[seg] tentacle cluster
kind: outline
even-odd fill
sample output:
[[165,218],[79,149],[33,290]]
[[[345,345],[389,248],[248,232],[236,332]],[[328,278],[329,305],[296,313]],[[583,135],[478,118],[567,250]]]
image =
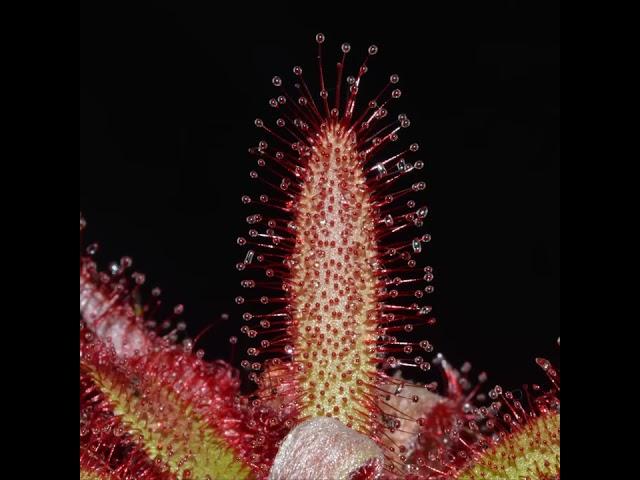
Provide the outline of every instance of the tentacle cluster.
[[461,480],[489,480],[527,478],[538,480],[555,480],[560,478],[560,374],[547,359],[537,358],[537,362],[545,372],[553,386],[551,390],[541,393],[539,386],[534,385],[532,394],[525,385],[526,404],[516,399],[512,392],[503,392],[501,387],[497,386],[489,392],[489,397],[494,400],[490,406],[495,416],[495,431],[488,441],[483,441],[470,448],[472,458],[463,466],[455,469],[454,478]]
[[[443,366],[451,387],[446,401],[440,405],[450,413],[434,409],[420,422],[424,433],[412,455],[412,459],[419,468],[415,479],[442,480],[488,480],[509,479],[554,480],[560,478],[560,419],[559,374],[547,359],[537,359],[538,364],[544,369],[553,386],[547,391],[534,384],[531,388],[524,384],[522,392],[503,391],[502,387],[496,386],[488,392],[488,397],[481,393],[476,395],[480,383],[467,394],[462,393],[463,388],[469,389],[468,381],[448,366]],[[481,381],[486,379],[486,375],[480,374]]]
[[431,363],[423,357],[434,349],[427,339],[415,341],[414,330],[435,323],[430,306],[421,303],[432,290],[433,269],[418,267],[416,257],[431,238],[421,230],[428,211],[421,197],[426,182],[411,180],[412,174],[425,165],[417,156],[418,143],[398,147],[399,132],[411,125],[406,113],[390,119],[389,108],[401,95],[399,76],[394,73],[376,96],[360,105],[358,94],[369,64],[378,52],[376,45],[369,46],[366,57],[352,76],[345,76],[350,45],[342,44],[332,93],[327,86],[323,61],[324,36],[318,33],[318,96],[313,95],[300,66],[293,67],[294,91],[286,89],[282,77],[274,76],[272,81],[278,92],[269,102],[275,115],[273,121],[255,119],[255,124],[266,136],[248,152],[257,158],[257,168],[249,176],[266,187],[264,194],[254,197],[243,195],[241,201],[253,209],[246,219],[250,227],[248,235],[237,238],[245,253],[236,267],[247,275],[240,284],[249,292],[235,299],[246,308],[242,333],[255,340],[242,364],[250,373],[250,378],[260,385],[278,378],[277,396],[291,399],[291,415],[297,423],[314,416],[330,416],[389,447],[388,470],[393,472],[399,465],[396,456],[402,446],[388,444],[389,416],[396,415],[380,407],[379,400],[403,384],[388,373],[400,367],[428,371]]
[[198,478],[250,478],[266,476],[277,451],[277,443],[290,427],[276,410],[241,396],[239,372],[223,361],[204,362],[202,350],[194,351],[194,340],[182,337],[186,325],[176,320],[184,308],[179,304],[162,322],[155,319],[160,306],[159,289],[152,290],[152,303],[143,303],[142,287],[145,276],[137,272],[127,274],[132,261],[127,257],[111,265],[108,273],[99,271],[91,256],[98,246],[92,243],[80,257],[80,412],[81,467],[85,478],[151,479]]

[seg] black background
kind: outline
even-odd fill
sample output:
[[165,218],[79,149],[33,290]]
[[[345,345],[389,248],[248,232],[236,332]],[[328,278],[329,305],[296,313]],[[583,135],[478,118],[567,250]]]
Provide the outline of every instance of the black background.
[[[515,388],[524,382],[542,381],[533,358],[543,355],[559,363],[560,307],[560,73],[559,12],[554,8],[520,2],[476,5],[452,2],[445,6],[403,4],[399,2],[353,7],[353,11],[323,3],[261,8],[243,4],[237,7],[160,2],[119,5],[82,2],[80,21],[80,209],[90,223],[84,244],[99,240],[102,265],[125,254],[134,257],[135,268],[146,273],[149,286],[161,285],[166,304],[184,303],[191,336],[213,321],[217,325],[198,342],[210,358],[230,358],[229,335],[238,334],[240,319],[233,298],[241,293],[234,265],[244,254],[234,240],[246,231],[245,217],[254,211],[241,205],[240,195],[255,192],[247,174],[255,162],[245,151],[261,138],[252,123],[255,117],[269,118],[267,100],[274,95],[271,76],[291,77],[291,66],[300,64],[313,77],[316,32],[324,32],[327,64],[344,40],[352,44],[351,69],[372,42],[381,48],[364,80],[374,92],[393,73],[400,73],[403,95],[396,113],[407,111],[413,123],[402,137],[406,142],[419,141],[426,165],[422,175],[429,185],[424,195],[430,210],[424,229],[434,237],[422,255],[435,268],[435,291],[431,301],[439,324],[428,332],[429,340],[455,364],[470,360],[477,371],[487,370],[491,382]],[[223,312],[232,314],[228,321],[219,321]]]

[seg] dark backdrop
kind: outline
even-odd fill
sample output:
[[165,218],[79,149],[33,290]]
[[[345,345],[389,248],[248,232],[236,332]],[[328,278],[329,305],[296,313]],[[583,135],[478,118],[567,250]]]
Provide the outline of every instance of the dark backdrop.
[[[541,354],[559,362],[560,290],[559,13],[554,9],[495,2],[488,7],[456,2],[448,6],[407,7],[398,2],[358,7],[352,12],[323,3],[259,9],[244,3],[222,9],[207,1],[198,6],[159,1],[121,6],[83,2],[80,19],[80,208],[89,221],[88,239],[100,241],[102,264],[126,254],[134,258],[136,268],[146,273],[149,286],[161,285],[166,304],[184,303],[191,336],[213,321],[219,323],[199,341],[209,358],[230,356],[228,337],[238,333],[240,322],[233,298],[241,293],[234,265],[244,253],[235,244],[236,236],[246,231],[245,217],[252,212],[241,206],[240,195],[253,192],[247,173],[254,163],[245,150],[259,139],[252,119],[267,116],[273,74],[289,78],[292,65],[300,64],[310,72],[314,68],[315,32],[325,32],[327,59],[347,40],[352,44],[351,66],[371,42],[381,47],[364,82],[383,84],[391,73],[400,73],[403,95],[400,108],[410,114],[412,125],[402,138],[420,142],[430,211],[425,227],[434,238],[422,255],[435,268],[435,292],[431,299],[439,324],[428,332],[429,339],[456,365],[466,360],[489,372],[490,382],[515,387],[526,381],[542,381],[533,359]],[[220,321],[221,313],[230,313],[230,320]]]

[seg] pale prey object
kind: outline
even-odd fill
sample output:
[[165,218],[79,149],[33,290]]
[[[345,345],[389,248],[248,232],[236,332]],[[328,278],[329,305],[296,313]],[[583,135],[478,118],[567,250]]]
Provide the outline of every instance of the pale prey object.
[[368,437],[348,428],[336,419],[327,417],[316,417],[300,424],[286,436],[278,452],[270,472],[269,480],[348,480],[364,466],[371,473],[365,478],[378,478],[382,471],[384,455],[380,447]]

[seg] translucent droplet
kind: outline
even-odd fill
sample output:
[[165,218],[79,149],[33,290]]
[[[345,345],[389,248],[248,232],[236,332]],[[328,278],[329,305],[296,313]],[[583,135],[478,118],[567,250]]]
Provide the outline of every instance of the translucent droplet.
[[325,37],[323,33],[318,33],[315,38],[316,38],[316,42],[319,44],[321,44],[325,41]]
[[278,76],[274,76],[272,79],[272,84],[275,86],[281,86],[282,84],[282,79]]
[[126,269],[130,267],[133,263],[133,262],[132,258],[128,256],[125,256],[120,259],[120,265],[122,269]]
[[262,119],[258,118],[256,118],[254,122],[256,127],[261,128],[264,126],[264,123]]
[[380,178],[388,173],[384,165],[380,163],[379,163],[374,166],[377,172],[377,178]]
[[255,253],[253,250],[248,250],[250,251],[247,251],[244,261],[245,264],[250,264],[253,260]]
[[247,217],[246,218],[246,222],[251,225],[258,223],[262,221],[262,215],[258,214],[254,214]]
[[369,56],[370,55],[376,55],[378,52],[378,47],[375,45],[371,45],[368,49]]
[[551,366],[550,362],[546,359],[542,358],[536,358],[535,360],[538,365],[545,371],[549,370],[550,366]]
[[412,242],[412,248],[415,253],[420,253],[422,249],[420,239],[414,239]]
[[341,45],[341,49],[344,53],[348,53],[349,52],[351,48],[350,44],[345,42]]
[[397,84],[399,81],[399,75],[397,74],[392,74],[390,77],[390,82],[393,84]]
[[98,245],[97,243],[93,243],[89,245],[88,245],[86,249],[86,252],[90,255],[94,255],[97,253],[98,249]]
[[293,69],[293,73],[297,76],[303,75],[302,74],[302,68],[299,66],[294,66]]
[[422,371],[426,371],[430,370],[431,366],[429,362],[424,362],[420,364],[419,367]]
[[110,273],[114,276],[119,275],[121,272],[122,274],[122,268],[120,264],[113,262],[109,265],[109,267]]
[[392,92],[392,98],[396,99],[401,97],[401,90],[399,89],[394,89]]

